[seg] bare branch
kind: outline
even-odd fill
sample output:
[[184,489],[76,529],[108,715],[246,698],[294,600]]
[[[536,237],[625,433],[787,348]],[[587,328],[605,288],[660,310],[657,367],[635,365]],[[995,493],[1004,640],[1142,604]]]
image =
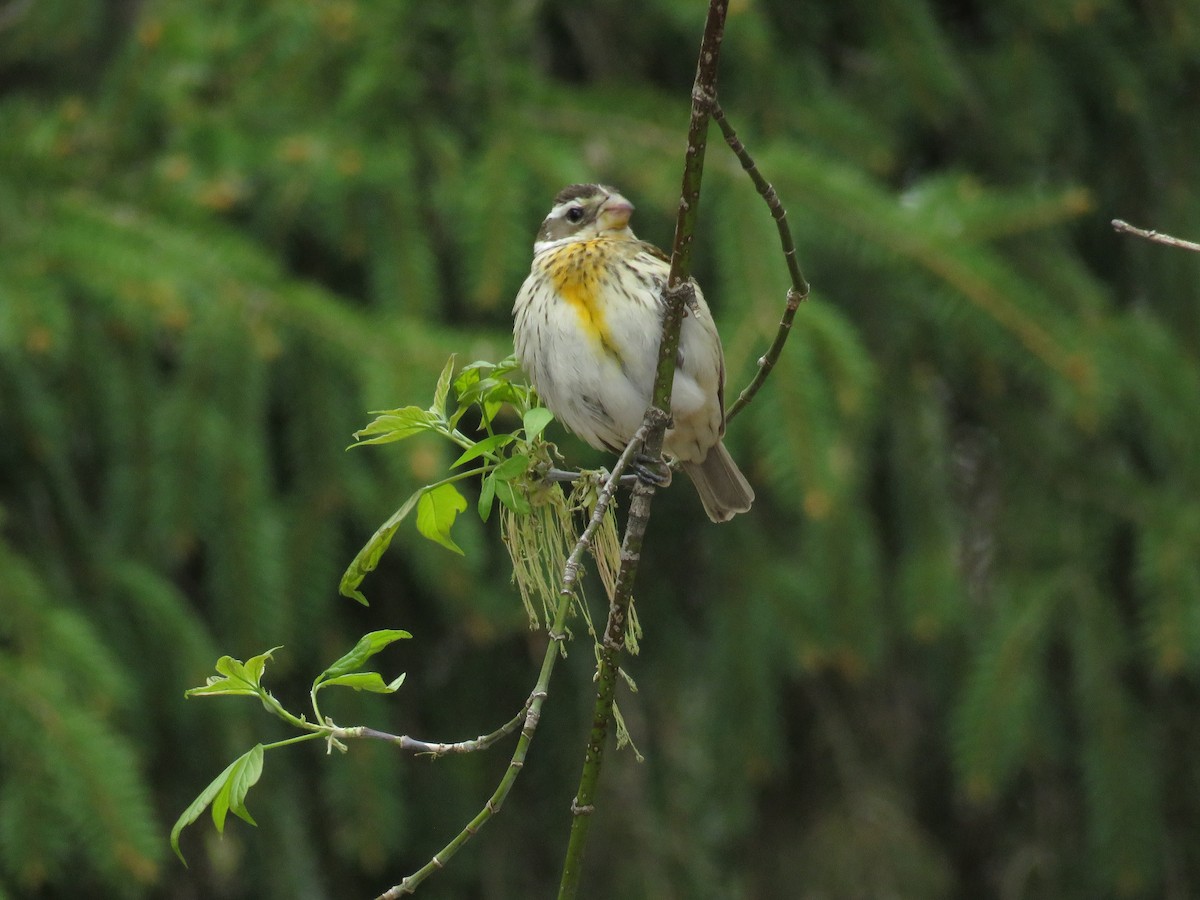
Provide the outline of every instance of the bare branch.
[[402,750],[439,757],[454,754],[463,754],[486,749],[513,732],[525,720],[532,698],[521,708],[520,712],[498,729],[489,734],[480,736],[474,739],[451,743],[427,742],[404,735],[395,735],[363,726],[335,729],[332,736],[337,739],[361,739],[378,740],[396,745]]
[[1111,223],[1114,230],[1135,235],[1150,241],[1185,250],[1200,252],[1200,244],[1150,230],[1140,229],[1120,219],[1114,219]]
[[[646,456],[660,458],[669,412],[682,319],[689,302],[695,300],[690,278],[690,256],[697,220],[710,113],[716,103],[717,69],[729,0],[710,0],[692,94],[691,117],[669,276],[663,294],[666,301],[652,401],[644,421]],[[621,562],[600,647],[596,677],[597,690],[591,728],[578,790],[573,800],[571,830],[559,890],[559,900],[573,900],[578,890],[583,858],[593,808],[613,712],[613,701],[635,579],[655,488],[645,480],[634,485],[621,552]]]
[[712,116],[721,129],[727,143],[751,178],[758,192],[767,204],[776,224],[792,284],[786,296],[785,310],[772,344],[758,362],[759,369],[754,379],[742,392],[726,413],[726,423],[730,422],[750,402],[761,387],[778,359],[789,334],[798,306],[808,297],[809,287],[800,270],[794,243],[782,204],[772,185],[761,175],[754,161],[726,118],[719,104],[713,101]]

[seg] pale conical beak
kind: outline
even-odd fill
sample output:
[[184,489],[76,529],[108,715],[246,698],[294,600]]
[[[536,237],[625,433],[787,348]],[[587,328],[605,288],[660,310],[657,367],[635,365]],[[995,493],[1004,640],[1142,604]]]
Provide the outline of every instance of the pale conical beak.
[[609,196],[602,204],[599,209],[598,222],[601,230],[619,231],[627,227],[634,208],[632,204],[622,196],[614,193]]

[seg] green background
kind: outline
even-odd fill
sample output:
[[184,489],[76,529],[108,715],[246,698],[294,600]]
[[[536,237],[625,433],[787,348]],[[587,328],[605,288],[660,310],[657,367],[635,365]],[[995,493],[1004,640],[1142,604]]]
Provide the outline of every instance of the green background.
[[[510,351],[510,311],[537,226],[562,184],[603,179],[633,199],[639,236],[669,244],[705,4],[699,0],[594,3],[305,0],[7,0],[0,20],[0,897],[353,898],[374,896],[422,864],[480,808],[505,767],[509,748],[433,762],[364,744],[328,758],[313,744],[273,752],[248,802],[259,828],[231,820],[221,840],[204,818],[184,833],[187,870],[167,850],[169,825],[216,773],[253,743],[289,736],[252,701],[183,699],[223,652],[242,658],[282,644],[266,676],[277,696],[299,709],[311,678],[371,628],[405,628],[415,635],[376,658],[386,678],[409,673],[395,697],[330,696],[333,716],[431,740],[470,739],[508,720],[532,688],[545,637],[528,631],[495,529],[465,517],[455,528],[465,561],[404,528],[365,587],[369,610],[336,595],[337,577],[364,541],[416,486],[440,477],[451,451],[427,440],[343,452],[372,409],[427,403],[446,357],[500,359]],[[759,494],[752,514],[711,527],[684,481],[656,500],[637,596],[645,637],[621,706],[645,762],[622,750],[606,763],[582,892],[592,898],[1186,898],[1200,893],[1200,256],[1113,233],[1112,217],[1200,240],[1200,10],[1196,3],[734,0],[729,14],[719,90],[725,111],[784,200],[812,291],[767,388],[734,424],[727,441]],[[422,893],[447,898],[549,897],[557,882],[591,705],[591,649],[579,640],[556,678],[525,771],[500,815]],[[724,335],[731,397],[748,382],[782,312],[787,276],[770,215],[713,129],[694,264]],[[551,426],[573,463],[604,461]]]

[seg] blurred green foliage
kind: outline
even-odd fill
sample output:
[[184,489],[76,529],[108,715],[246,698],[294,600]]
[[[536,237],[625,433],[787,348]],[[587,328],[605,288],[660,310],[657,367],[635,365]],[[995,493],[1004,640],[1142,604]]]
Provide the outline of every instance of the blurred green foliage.
[[[1200,258],[1112,234],[1110,217],[1196,239],[1200,234],[1200,14],[1194,2],[796,3],[792,0],[734,0],[723,54],[721,103],[785,203],[813,294],[770,381],[727,439],[759,493],[754,513],[712,528],[685,487],[656,502],[639,592],[644,654],[629,663],[641,689],[620,703],[646,763],[621,754],[607,766],[584,884],[589,897],[1190,897],[1200,892]],[[182,697],[223,652],[242,657],[282,643],[272,672],[284,694],[371,628],[408,628],[416,638],[395,652],[410,680],[397,698],[341,697],[337,716],[432,740],[459,740],[495,729],[524,702],[544,637],[529,634],[495,534],[465,517],[456,533],[465,561],[403,529],[369,583],[370,611],[336,596],[338,574],[382,519],[449,460],[422,440],[344,454],[367,410],[422,403],[443,361],[506,356],[511,300],[528,266],[532,236],[556,189],[573,180],[608,180],[637,202],[640,235],[669,242],[703,0],[500,2],[8,0],[0,13],[0,895],[40,897],[371,897],[421,864],[480,807],[507,762],[503,752],[430,763],[369,746],[331,760],[299,747],[255,788],[257,828],[185,834],[188,871],[167,854],[168,824],[235,753],[263,739],[261,715],[227,720]],[[590,705],[590,655],[579,642],[556,681],[525,773],[499,818],[427,888],[436,897],[546,897],[556,882]],[[771,218],[713,128],[695,266],[725,335],[731,395],[748,380],[780,314],[787,280]],[[564,439],[574,461],[598,459]]]

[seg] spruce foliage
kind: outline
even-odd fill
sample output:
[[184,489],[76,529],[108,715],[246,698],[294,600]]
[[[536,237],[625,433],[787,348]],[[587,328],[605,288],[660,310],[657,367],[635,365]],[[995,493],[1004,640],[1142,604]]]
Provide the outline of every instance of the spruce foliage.
[[[814,4],[753,0],[732,4],[723,59],[721,104],[784,201],[813,293],[766,388],[731,426],[727,441],[759,494],[753,513],[712,529],[684,486],[657,503],[638,592],[643,648],[621,708],[646,763],[619,756],[606,773],[591,854],[626,862],[585,872],[589,895],[633,897],[903,896],[1184,897],[1200,892],[1197,680],[1200,675],[1200,257],[1111,233],[1111,217],[1200,240],[1199,14],[1192,3],[1060,2]],[[220,842],[187,834],[188,871],[166,852],[169,823],[252,735],[250,719],[222,719],[181,697],[225,652],[241,658],[282,643],[276,678],[312,671],[372,628],[407,628],[404,698],[340,697],[349,715],[438,741],[490,732],[525,699],[535,654],[496,532],[464,517],[455,534],[463,560],[403,529],[372,579],[369,612],[336,596],[338,575],[379,522],[448,460],[423,441],[343,453],[367,411],[423,402],[444,360],[507,356],[510,302],[528,266],[532,233],[559,186],[596,178],[634,198],[639,236],[668,243],[703,2],[433,3],[21,0],[0,6],[0,894],[13,896],[226,897],[368,896],[415,868],[479,809],[505,760],[478,755],[427,765],[372,746],[333,760],[299,752],[258,785],[257,831],[233,822]],[[440,877],[436,896],[545,896],[554,880],[589,702],[589,656],[577,642],[520,784],[494,827]],[[780,315],[787,279],[771,218],[713,129],[695,267],[724,335],[731,397],[748,381]],[[563,437],[572,463],[598,459]]]

